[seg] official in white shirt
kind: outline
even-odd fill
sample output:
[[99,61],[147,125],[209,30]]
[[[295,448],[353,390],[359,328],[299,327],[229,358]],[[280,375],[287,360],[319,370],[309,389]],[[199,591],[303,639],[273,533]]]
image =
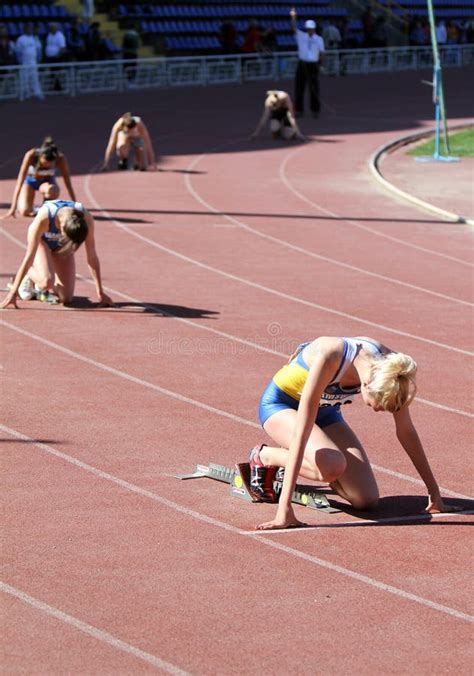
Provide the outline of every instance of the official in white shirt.
[[318,117],[321,108],[320,99],[319,72],[325,50],[324,41],[316,32],[316,22],[312,20],[307,20],[304,25],[305,31],[298,30],[296,22],[296,10],[293,8],[290,13],[292,29],[296,39],[298,48],[298,64],[295,79],[295,110],[297,115],[302,115],[304,110],[304,97],[306,86],[308,86],[310,97],[310,107],[314,117]]

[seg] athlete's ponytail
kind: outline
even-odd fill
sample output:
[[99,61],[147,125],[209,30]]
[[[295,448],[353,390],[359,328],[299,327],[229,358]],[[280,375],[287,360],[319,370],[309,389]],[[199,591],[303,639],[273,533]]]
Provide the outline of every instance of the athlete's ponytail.
[[416,379],[417,366],[415,361],[408,355],[394,352],[373,361],[370,380],[367,386],[368,391],[372,394],[377,404],[381,405],[384,410],[394,413],[410,403],[417,392]]

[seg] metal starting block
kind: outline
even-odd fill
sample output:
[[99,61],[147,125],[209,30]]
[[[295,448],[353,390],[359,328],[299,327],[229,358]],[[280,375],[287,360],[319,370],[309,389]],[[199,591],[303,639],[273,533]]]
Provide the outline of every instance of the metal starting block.
[[[209,463],[209,465],[197,465],[195,471],[191,473],[181,474],[174,475],[179,479],[184,480],[200,478],[209,478],[226,483],[230,485],[230,491],[232,495],[250,502],[258,502],[252,496],[249,489],[250,477],[250,468],[249,463],[243,463],[239,464],[234,468],[230,468],[214,463]],[[330,505],[327,496],[323,493],[319,492],[312,486],[308,486],[297,484],[292,497],[292,503],[301,505],[329,513],[337,512],[341,511]],[[278,501],[281,491],[282,485],[282,481],[274,481],[273,486]]]

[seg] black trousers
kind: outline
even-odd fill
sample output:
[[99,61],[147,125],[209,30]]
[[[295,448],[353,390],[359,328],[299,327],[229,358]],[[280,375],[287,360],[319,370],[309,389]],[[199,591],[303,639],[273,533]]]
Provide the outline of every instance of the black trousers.
[[312,112],[316,113],[320,113],[320,97],[319,74],[319,63],[303,61],[299,60],[298,63],[295,78],[295,108],[296,112],[303,112],[304,108],[304,96],[307,85],[310,93],[310,107]]

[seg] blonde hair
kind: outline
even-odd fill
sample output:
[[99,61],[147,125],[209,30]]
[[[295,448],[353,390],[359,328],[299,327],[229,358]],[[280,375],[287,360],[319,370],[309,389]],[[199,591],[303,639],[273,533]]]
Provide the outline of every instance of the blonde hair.
[[381,405],[384,410],[393,413],[410,404],[416,394],[417,387],[416,382],[417,365],[413,358],[402,353],[393,352],[379,359],[374,360],[371,367],[371,374],[367,389],[373,397],[377,405]]

